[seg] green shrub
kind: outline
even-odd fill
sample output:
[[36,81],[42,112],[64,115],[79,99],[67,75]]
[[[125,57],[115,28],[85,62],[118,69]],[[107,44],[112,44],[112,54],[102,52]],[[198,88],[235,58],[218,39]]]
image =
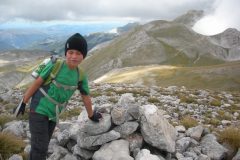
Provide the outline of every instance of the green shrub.
[[176,113],[180,114],[180,112],[179,108],[175,108],[174,107],[173,112]]
[[239,128],[235,127],[229,127],[223,130],[224,131],[219,132],[219,136],[218,137],[221,142],[223,142],[227,143],[231,146],[236,150],[239,148],[240,148],[240,128],[238,127]]
[[7,104],[4,106],[6,110],[8,110],[12,111],[14,107],[15,109],[16,105],[17,104],[10,103],[8,104]]
[[230,106],[229,109],[229,110],[232,114],[239,111],[239,107],[236,105],[234,104]]
[[116,94],[122,95],[121,94],[129,93],[130,92],[126,89],[122,89],[120,90],[116,90]]
[[186,129],[197,126],[198,124],[197,120],[196,120],[193,118],[189,116],[185,116],[187,117],[183,117],[180,121],[180,123],[184,126],[185,126]]
[[15,136],[11,134],[7,133],[0,133],[0,155],[1,155],[3,159],[7,159],[8,158],[13,154],[17,154],[23,151],[24,147],[25,147],[25,143],[22,140]]
[[133,89],[135,90],[131,90],[130,93],[132,93],[134,97],[141,96],[148,96],[149,95],[146,91],[137,89]]
[[104,91],[109,92],[114,92],[116,91],[112,88],[108,88]]
[[215,118],[211,118],[208,123],[216,127],[217,126],[221,124],[220,120],[219,120]]
[[149,99],[148,97],[148,102],[153,103],[158,103],[161,102],[157,99],[159,98],[154,97],[150,97]]
[[78,116],[81,112],[81,108],[79,107],[69,110],[67,110],[61,113],[60,115],[60,119],[65,120],[75,116]]
[[180,97],[180,103],[188,103],[188,104],[192,103],[196,103],[196,101],[193,97],[183,96],[185,95],[180,95],[179,99]]
[[208,111],[204,113],[204,116],[207,118],[212,118],[212,112],[210,111]]
[[4,125],[5,124],[13,120],[14,118],[12,116],[8,115],[0,115],[0,126],[3,127]]
[[7,101],[2,100],[1,104],[4,105],[9,104],[9,102]]
[[112,97],[108,99],[109,101],[113,103],[117,103],[118,101],[116,98]]
[[217,112],[220,117],[223,117],[225,113],[225,111],[223,110],[218,110]]
[[229,113],[224,110],[218,110],[217,113],[219,114],[218,117],[219,120],[231,120],[232,118],[231,114],[226,114]]
[[112,92],[108,92],[107,91],[106,96],[112,96],[114,94]]
[[2,103],[4,101],[0,96],[0,103]]
[[29,110],[26,110],[24,114],[25,115],[21,115],[21,113],[17,118],[17,120],[24,120],[24,121],[29,119]]
[[101,93],[96,91],[92,91],[94,92],[91,92],[91,96],[94,97],[102,96],[101,95]]
[[222,101],[215,99],[211,101],[210,104],[212,106],[221,106],[221,102]]

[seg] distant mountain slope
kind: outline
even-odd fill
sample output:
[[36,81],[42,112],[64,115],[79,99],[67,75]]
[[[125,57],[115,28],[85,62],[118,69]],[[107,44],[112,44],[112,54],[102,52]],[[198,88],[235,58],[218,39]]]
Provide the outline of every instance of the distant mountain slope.
[[34,30],[23,29],[19,30],[10,29],[8,30],[0,30],[0,51],[4,51],[18,49],[25,49],[31,44],[36,41],[44,40],[43,39],[47,36],[43,32]]
[[[100,26],[96,26],[96,29],[94,29],[95,24],[89,25],[85,25],[87,26],[84,32],[80,32],[84,30],[83,26],[71,25],[62,25],[52,26],[47,28],[37,29],[33,29],[29,28],[25,29],[0,29],[0,52],[5,51],[18,49],[33,50],[41,50],[49,52],[54,52],[60,54],[64,54],[64,45],[67,38],[74,33],[79,32],[86,37],[88,44],[88,50],[90,50],[97,45],[104,42],[111,40],[115,38],[120,34],[126,32],[137,25],[137,23],[131,23],[124,26],[114,29],[118,32],[114,33],[109,32],[95,32],[91,33],[90,31],[96,31],[101,29]],[[107,26],[102,26],[102,29],[107,28]],[[91,34],[84,34],[89,32]]]
[[117,37],[119,35],[116,33],[105,33],[99,32],[97,33],[93,33],[86,36],[85,37],[88,43],[88,49],[90,50],[95,47],[95,46],[104,42],[109,41]]
[[15,47],[7,42],[3,41],[0,41],[0,45],[1,51],[4,51],[16,49]]
[[[91,80],[95,79],[115,68],[121,68],[141,65],[162,64],[182,66],[204,66],[224,63],[230,59],[229,50],[215,43],[213,43],[211,37],[201,35],[195,32],[190,28],[180,23],[157,20],[138,27],[127,33],[122,35],[104,47],[95,51],[94,55],[88,58],[83,62],[83,66],[89,74]],[[238,58],[233,60],[239,60]]]
[[13,88],[24,80],[27,83],[21,84],[25,85],[32,81],[33,80],[30,75],[31,72],[45,57],[50,55],[51,54],[44,52],[35,50],[31,51],[15,50],[13,51],[1,52],[0,55],[0,98],[7,99],[12,92]]
[[230,61],[235,60],[239,60],[240,58],[240,33],[237,29],[231,28],[228,29],[221,33],[210,37],[211,42],[224,48],[228,51],[228,56],[225,58]]
[[124,26],[120,27],[117,28],[117,31],[119,34],[127,32],[136,27],[140,25],[140,24],[136,22],[134,23],[129,23]]

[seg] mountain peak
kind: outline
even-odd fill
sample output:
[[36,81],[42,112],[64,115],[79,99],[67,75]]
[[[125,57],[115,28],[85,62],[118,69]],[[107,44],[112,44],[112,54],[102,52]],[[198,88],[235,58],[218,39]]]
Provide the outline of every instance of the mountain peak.
[[240,35],[240,33],[237,29],[233,28],[227,28],[226,30],[219,34],[235,35]]
[[212,36],[212,38],[214,41],[216,43],[221,46],[225,48],[229,48],[238,47],[240,46],[240,33],[237,29],[233,28],[229,28],[227,29],[221,33],[220,33],[216,35]]
[[180,16],[174,19],[173,22],[181,23],[186,25],[187,26],[191,27],[199,20],[203,17],[204,13],[204,11],[200,10],[189,10],[187,13]]

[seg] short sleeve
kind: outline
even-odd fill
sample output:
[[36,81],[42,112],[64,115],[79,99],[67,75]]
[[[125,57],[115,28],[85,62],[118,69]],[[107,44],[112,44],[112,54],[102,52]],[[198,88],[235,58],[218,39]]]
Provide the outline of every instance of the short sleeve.
[[49,63],[48,62],[42,71],[41,71],[39,75],[42,79],[46,80],[49,75],[51,72],[53,68],[54,65],[51,60]]
[[80,83],[79,90],[81,94],[85,95],[89,95],[90,93],[89,88],[87,75],[84,73],[82,81]]

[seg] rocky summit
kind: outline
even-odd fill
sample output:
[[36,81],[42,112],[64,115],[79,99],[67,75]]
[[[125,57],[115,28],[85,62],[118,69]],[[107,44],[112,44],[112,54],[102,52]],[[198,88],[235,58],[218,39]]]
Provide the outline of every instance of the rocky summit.
[[[184,87],[169,86],[164,88],[155,86],[149,87],[133,84],[91,84],[91,91],[93,104],[95,109],[102,113],[103,117],[99,123],[95,123],[88,119],[87,114],[79,97],[76,93],[68,104],[67,110],[71,110],[75,108],[82,108],[82,112],[77,116],[71,116],[70,114],[66,120],[61,120],[55,131],[50,143],[48,153],[49,153],[48,160],[86,160],[90,159],[95,160],[160,160],[219,160],[232,158],[236,160],[240,155],[223,143],[218,140],[217,130],[223,130],[230,126],[239,127],[240,123],[240,94],[233,92],[219,92],[208,90],[191,90]],[[29,140],[31,136],[30,134],[27,120],[16,120],[7,123],[2,127],[1,132],[10,132],[24,139],[28,144],[24,150],[28,154],[30,150]],[[21,97],[22,91],[17,90],[12,95],[12,99],[16,101]],[[188,117],[190,122],[195,121],[195,125],[188,125],[183,121]],[[1,113],[7,114],[9,108],[2,106]],[[15,154],[9,159],[23,159],[20,155]]]

